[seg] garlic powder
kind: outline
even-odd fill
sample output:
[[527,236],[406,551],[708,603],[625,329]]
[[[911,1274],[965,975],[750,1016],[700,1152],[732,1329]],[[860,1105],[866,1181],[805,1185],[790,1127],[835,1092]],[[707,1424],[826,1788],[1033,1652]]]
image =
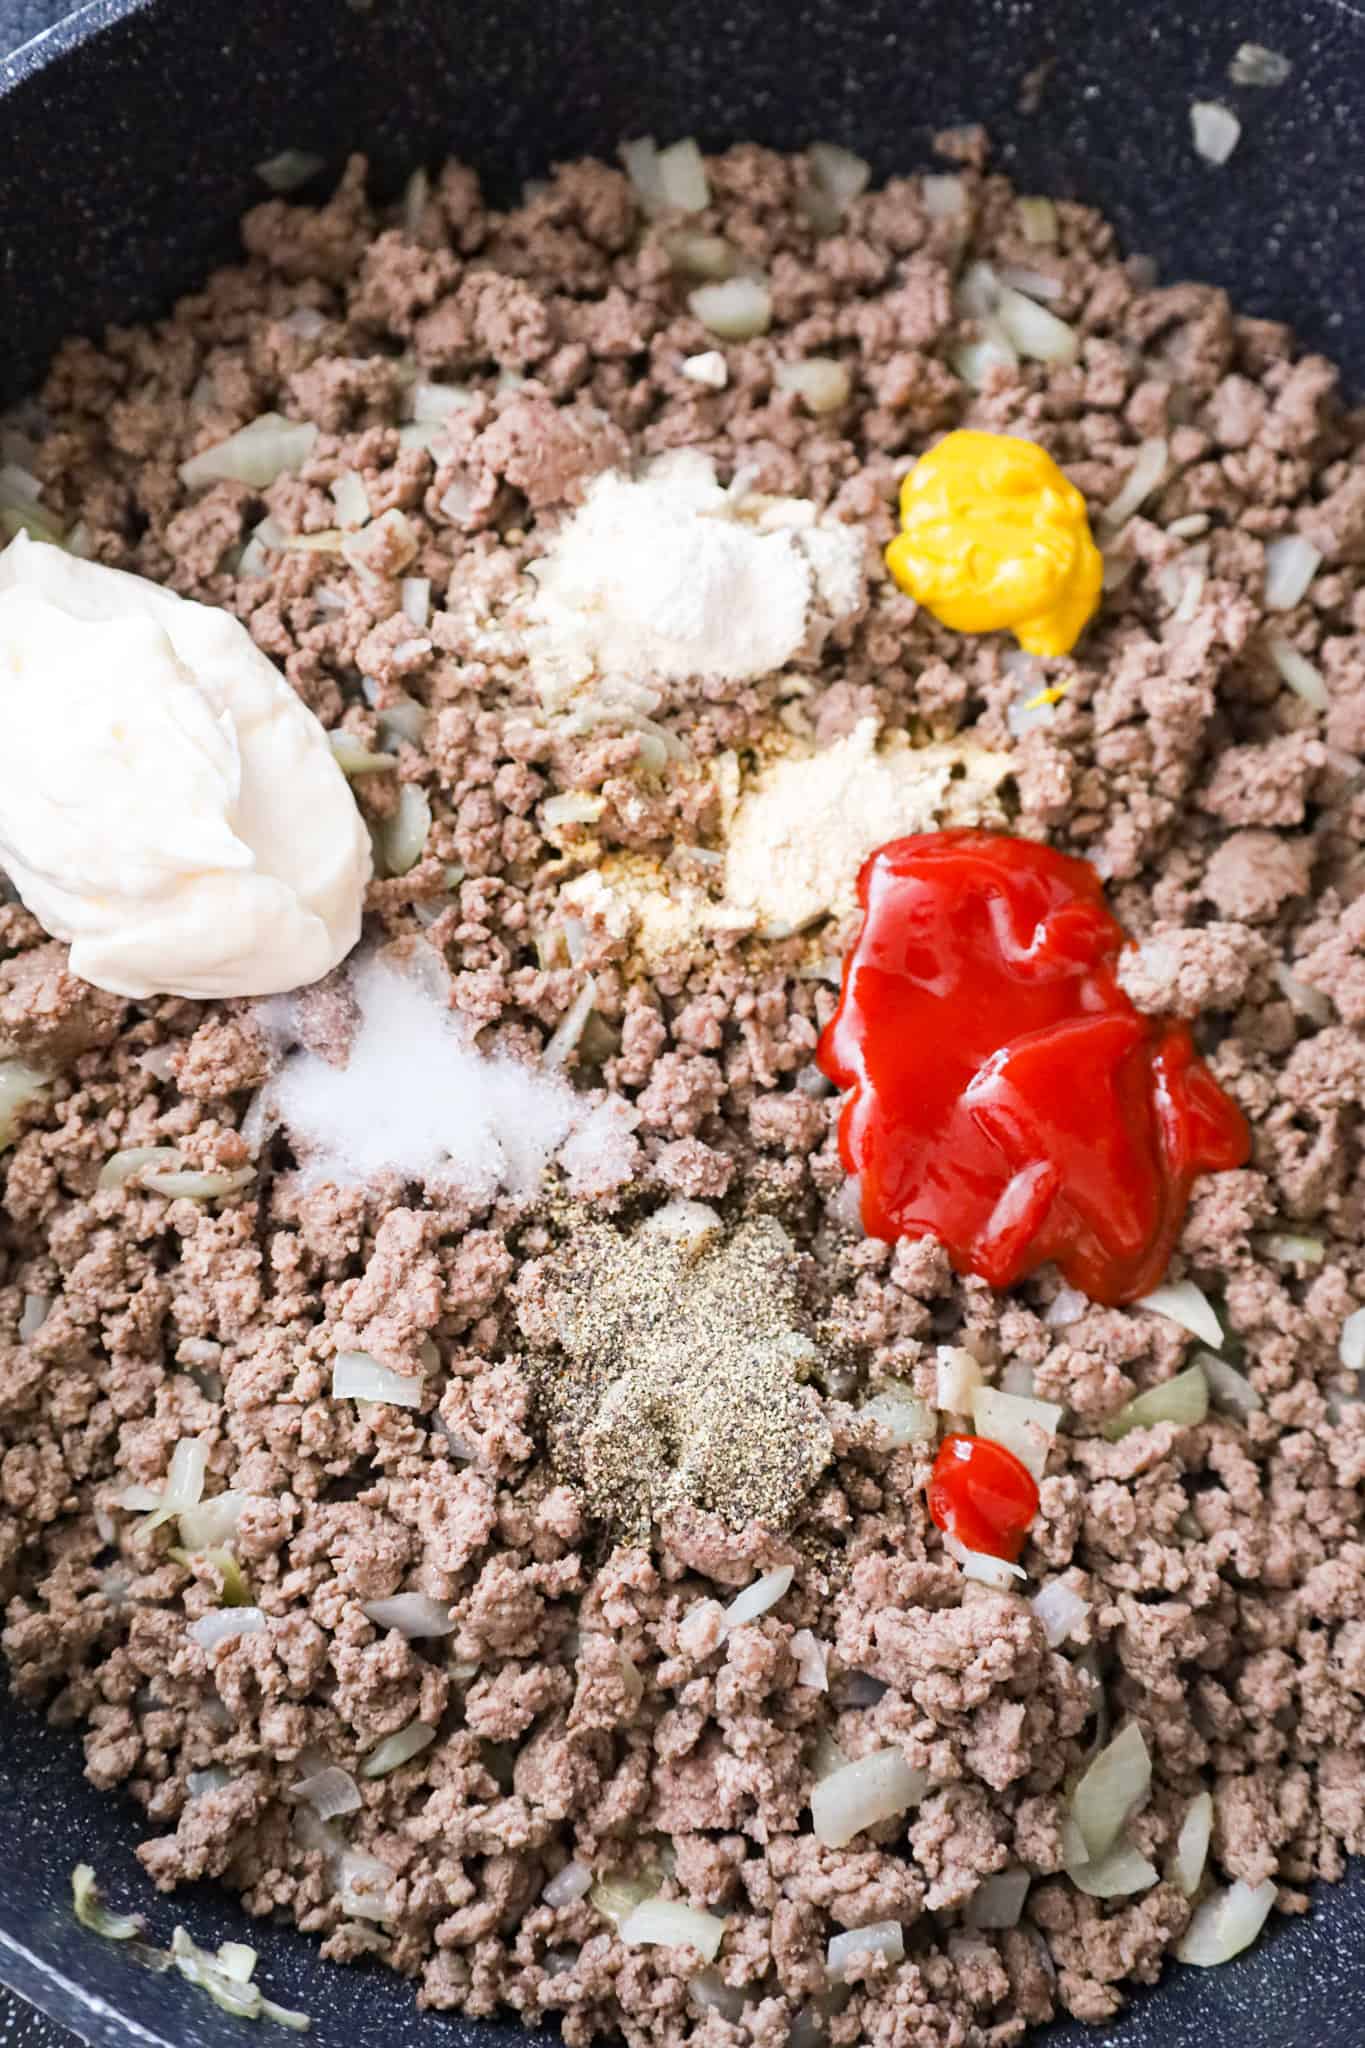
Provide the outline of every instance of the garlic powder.
[[914,747],[903,734],[892,734],[879,749],[877,720],[869,717],[832,745],[806,758],[785,756],[767,767],[741,796],[729,826],[724,888],[729,903],[756,912],[759,934],[774,937],[802,928],[826,913],[845,914],[855,908],[857,875],[864,861],[878,847],[895,838],[949,824],[973,824],[1000,820],[996,789],[1012,767],[1011,756],[959,740]]
[[656,459],[635,479],[611,471],[595,479],[581,508],[564,524],[544,557],[530,566],[537,590],[530,606],[527,648],[543,702],[565,704],[576,689],[595,680],[672,681],[707,676],[736,682],[777,672],[802,651],[814,626],[856,611],[864,593],[864,541],[856,528],[821,521],[809,501],[761,496],[718,484],[712,463],[698,452],[681,450]]

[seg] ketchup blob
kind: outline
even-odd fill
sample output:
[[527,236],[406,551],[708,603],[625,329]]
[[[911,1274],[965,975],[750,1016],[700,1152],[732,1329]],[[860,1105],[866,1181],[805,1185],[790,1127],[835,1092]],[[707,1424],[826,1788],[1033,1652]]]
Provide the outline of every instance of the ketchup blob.
[[1187,1023],[1141,1015],[1116,980],[1115,965],[1125,939],[1090,864],[1021,838],[965,829],[906,837],[878,849],[860,871],[863,926],[846,962],[840,1002],[816,1055],[825,1075],[850,1094],[840,1117],[840,1150],[847,1172],[860,1176],[863,1224],[880,1238],[934,1236],[957,1266],[1003,1288],[1047,1261],[1055,1261],[1068,1283],[1102,1304],[1130,1302],[1158,1285],[1181,1226],[1195,1176],[1244,1164],[1251,1148],[1246,1122],[1197,1055]]
[[939,1448],[927,1487],[928,1510],[936,1526],[970,1549],[1016,1562],[1039,1504],[1039,1487],[1027,1467],[1005,1447],[989,1439],[956,1434],[947,1436]]

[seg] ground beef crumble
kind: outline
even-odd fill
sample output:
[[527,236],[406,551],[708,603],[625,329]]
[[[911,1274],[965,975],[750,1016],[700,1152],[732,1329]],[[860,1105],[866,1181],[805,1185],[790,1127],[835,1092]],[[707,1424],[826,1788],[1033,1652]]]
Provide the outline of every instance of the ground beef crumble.
[[[33,461],[50,509],[99,559],[236,611],[324,722],[374,743],[377,713],[409,696],[430,714],[395,773],[425,790],[434,820],[422,860],[370,890],[374,933],[435,946],[485,1048],[535,1055],[591,972],[596,1006],[576,1066],[638,1111],[639,1173],[599,1202],[621,1226],[675,1196],[780,1218],[807,1266],[835,1459],[786,1533],[679,1509],[644,1547],[612,1547],[545,1458],[515,1310],[517,1274],[564,1239],[563,1209],[301,1184],[278,1137],[250,1188],[214,1207],[96,1181],[113,1150],[173,1143],[196,1163],[235,1166],[271,1049],[251,1004],[125,1003],[84,986],[17,905],[0,904],[0,1041],[52,1077],[18,1116],[0,1233],[0,1570],[5,1650],[19,1699],[85,1731],[89,1776],[131,1789],[151,1823],[141,1860],[160,1887],[219,1876],[257,1913],[289,1913],[337,1959],[379,1953],[434,2007],[559,2020],[565,2041],[782,2045],[799,2014],[806,2040],[1002,2048],[1059,2009],[1100,2020],[1157,1971],[1192,1910],[1174,1883],[1106,1904],[1061,1875],[1064,1801],[1095,1735],[1097,1704],[1140,1723],[1156,1765],[1137,1839],[1163,1872],[1191,1795],[1214,1789],[1213,1877],[1278,1880],[1285,1907],[1365,1847],[1365,1413],[1337,1356],[1342,1323],[1365,1299],[1360,1111],[1365,1089],[1361,762],[1365,717],[1365,418],[1344,408],[1331,367],[1209,286],[1148,286],[1092,210],[1060,201],[1056,244],[1034,245],[976,130],[940,138],[960,169],[967,210],[944,217],[906,177],[850,202],[836,233],[811,226],[808,164],[744,144],[708,161],[713,203],[697,221],[771,278],[772,331],[725,345],[725,387],[691,381],[684,362],[717,344],[689,311],[668,238],[615,168],[565,165],[503,214],[453,165],[400,223],[370,205],[359,160],[321,209],[270,200],[244,222],[245,255],[160,323],[65,346],[51,370]],[[1260,1408],[1104,1441],[1104,1417],[1182,1363],[1184,1333],[1159,1316],[1086,1307],[1044,1273],[1006,1297],[952,1275],[938,1250],[851,1236],[830,1096],[811,1062],[844,932],[679,955],[642,981],[620,939],[589,926],[571,963],[555,921],[563,879],[613,849],[702,866],[719,822],[705,766],[774,732],[827,743],[870,711],[891,728],[1015,747],[1012,828],[1095,860],[1137,945],[1123,972],[1140,1007],[1197,1014],[1201,1047],[1256,1132],[1252,1164],[1197,1189],[1177,1267],[1213,1295]],[[1021,678],[1000,640],[949,634],[875,570],[868,604],[798,670],[743,685],[657,686],[650,716],[672,739],[662,768],[636,726],[546,717],[525,672],[514,622],[525,566],[599,469],[683,445],[888,540],[898,478],[931,438],[967,423],[1043,442],[1098,508],[1117,493],[1142,438],[1168,437],[1167,476],[1112,545],[1112,588],[1074,655]],[[1067,1406],[1024,1562],[1033,1581],[1066,1574],[1089,1618],[1056,1650],[1024,1600],[965,1582],[926,1519],[923,1447],[895,1448],[855,1410],[881,1376],[931,1392],[941,1342]],[[186,1629],[221,1600],[222,1576],[111,1498],[160,1479],[184,1435],[209,1445],[209,1489],[245,1496],[234,1545],[264,1627],[205,1652]],[[959,381],[953,278],[974,257],[1046,269],[1081,358]],[[657,1878],[669,1895],[728,1916],[705,2010],[685,1950],[627,1947],[588,1900],[545,1904],[545,1884],[569,1862]],[[915,1812],[833,1851],[814,1840],[805,1809],[831,1740],[851,1759],[894,1744],[932,1785]],[[322,430],[299,476],[187,494],[177,464],[272,407]],[[329,1830],[302,1826],[289,1787],[326,1760],[347,1768],[416,1720],[440,1733]],[[379,529],[354,570],[325,549],[240,552],[266,515],[286,539],[333,527],[332,482],[360,476]],[[418,1410],[331,1401],[331,1353],[361,1343],[398,1371],[436,1354]],[[1265,543],[1297,529],[1324,551],[1324,568],[1291,613],[1264,610]],[[831,1935],[890,1918],[905,1928],[906,1960],[859,1962],[839,1990],[824,1968]],[[973,1931],[963,1917],[986,1876],[1021,1867],[1035,1880],[1017,1928]],[[812,418],[774,369],[817,352],[844,365],[848,401]],[[386,1919],[362,1922],[336,1892],[343,1845],[390,1872]],[[321,1056],[344,1061],[352,1019],[336,982],[309,993],[299,1030]],[[364,1610],[402,1591],[449,1605],[451,1635],[407,1641]],[[1326,717],[1281,685],[1265,642],[1281,633],[1327,678]],[[732,1590],[781,1562],[797,1570],[775,1610],[726,1633]],[[406,421],[414,378],[461,381],[470,400],[425,437]],[[597,799],[591,831],[550,823],[546,801],[570,790]],[[799,1630],[826,1646],[829,1692],[796,1681]],[[356,796],[376,825],[394,809],[395,777],[366,776]],[[402,576],[430,581],[429,625],[404,617]],[[1041,680],[1061,694],[1020,716]]]

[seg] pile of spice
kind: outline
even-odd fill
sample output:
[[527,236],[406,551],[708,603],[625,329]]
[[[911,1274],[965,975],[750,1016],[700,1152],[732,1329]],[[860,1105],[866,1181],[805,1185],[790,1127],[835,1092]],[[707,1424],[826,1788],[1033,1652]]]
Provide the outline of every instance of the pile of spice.
[[652,1524],[680,1506],[712,1511],[731,1527],[786,1528],[832,1455],[833,1439],[816,1391],[806,1384],[821,1362],[799,1304],[800,1261],[789,1236],[771,1216],[748,1220],[729,1232],[716,1211],[694,1202],[673,1202],[627,1234],[602,1224],[580,1223],[559,1252],[525,1268],[519,1290],[518,1322],[533,1347],[531,1373],[542,1403],[550,1461],[580,1486],[591,1510],[623,1540],[648,1540]]

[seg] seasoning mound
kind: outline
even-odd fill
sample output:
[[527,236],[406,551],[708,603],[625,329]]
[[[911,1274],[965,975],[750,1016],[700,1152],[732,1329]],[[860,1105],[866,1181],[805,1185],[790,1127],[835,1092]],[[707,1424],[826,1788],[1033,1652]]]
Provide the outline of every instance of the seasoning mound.
[[591,1509],[626,1539],[641,1539],[668,1510],[688,1505],[709,1509],[733,1527],[785,1528],[832,1456],[832,1436],[808,1377],[820,1362],[816,1345],[802,1325],[795,1247],[773,1218],[747,1220],[727,1235],[717,1213],[700,1203],[667,1204],[629,1235],[596,1223],[575,1232],[567,1248],[527,1268],[520,1292],[520,1327],[533,1345],[532,1372],[543,1407],[552,1462],[581,1485]]

